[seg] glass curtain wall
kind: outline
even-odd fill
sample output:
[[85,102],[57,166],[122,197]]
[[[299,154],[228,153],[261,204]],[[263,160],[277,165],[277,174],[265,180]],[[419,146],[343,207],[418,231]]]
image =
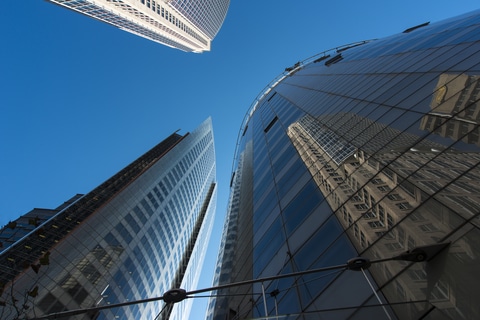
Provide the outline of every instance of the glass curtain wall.
[[[368,269],[357,271],[344,268],[266,281],[217,291],[218,297],[211,300],[208,319],[276,318],[290,319],[472,319],[480,317],[480,308],[475,300],[480,294],[480,278],[475,274],[479,267],[480,241],[479,219],[480,205],[480,12],[475,12],[437,23],[417,26],[385,39],[361,42],[327,51],[289,68],[259,95],[248,112],[240,130],[231,185],[231,196],[216,276],[217,285],[340,265],[359,255],[375,262]],[[410,250],[436,245],[426,261],[388,260]]]

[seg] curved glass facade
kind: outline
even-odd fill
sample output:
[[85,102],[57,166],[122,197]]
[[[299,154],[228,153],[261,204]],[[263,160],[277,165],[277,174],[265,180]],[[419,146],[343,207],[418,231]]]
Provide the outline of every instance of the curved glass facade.
[[[480,210],[480,11],[438,23],[410,28],[400,34],[379,40],[362,42],[325,52],[289,68],[261,93],[248,112],[240,131],[231,185],[231,195],[214,284],[219,285],[345,264],[349,259],[359,256],[375,261],[368,270],[355,271],[344,268],[218,290],[209,307],[209,319],[238,319],[270,316],[288,319],[472,319],[480,318],[480,308],[475,299],[480,293],[480,281],[476,273],[479,267],[480,245],[479,215]],[[439,244],[426,263],[390,259],[413,249]]]
[[[100,186],[57,212],[0,254],[2,270],[8,270],[2,277],[2,283],[7,283],[13,290],[5,289],[1,301],[9,301],[9,295],[13,293],[18,300],[29,306],[27,314],[35,317],[71,310],[90,308],[161,296],[170,289],[180,287],[190,291],[196,287],[212,227],[216,201],[216,176],[214,143],[211,120],[207,119],[199,128],[184,136],[174,134]],[[103,310],[79,315],[74,319],[156,319],[175,319],[188,318],[192,300],[188,299],[160,313],[165,303],[159,301]],[[14,306],[8,302],[6,307],[1,310],[3,319],[15,318]],[[36,286],[37,296],[25,298],[23,294]],[[42,260],[48,251],[49,264],[43,265]],[[21,265],[33,266],[22,271]]]

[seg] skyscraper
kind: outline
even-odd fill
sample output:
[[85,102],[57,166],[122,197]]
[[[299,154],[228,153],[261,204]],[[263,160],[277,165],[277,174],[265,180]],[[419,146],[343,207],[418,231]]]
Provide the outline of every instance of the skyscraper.
[[[191,133],[183,135],[174,133],[115,175],[87,194],[74,197],[56,209],[35,209],[1,229],[0,273],[1,293],[0,319],[14,319],[23,316],[36,317],[73,310],[104,306],[142,299],[159,297],[172,288],[194,289],[197,284],[213,222],[216,200],[216,172],[213,133],[210,118]],[[186,301],[165,307],[163,301],[158,301],[80,314],[70,319],[176,319],[187,318],[193,300]]]
[[360,42],[328,50],[288,68],[261,93],[247,112],[239,134],[231,183],[231,191],[215,279],[215,285],[224,285],[210,302],[208,319],[238,319],[270,316],[285,319],[474,319],[480,317],[480,307],[474,297],[480,296],[478,269],[480,262],[480,166],[479,131],[480,115],[480,12],[475,12],[434,24],[424,23],[384,39]]
[[54,3],[115,26],[121,29],[159,43],[188,52],[201,52],[210,50],[211,42],[219,31],[227,14],[230,1],[226,0],[97,0],[47,0]]

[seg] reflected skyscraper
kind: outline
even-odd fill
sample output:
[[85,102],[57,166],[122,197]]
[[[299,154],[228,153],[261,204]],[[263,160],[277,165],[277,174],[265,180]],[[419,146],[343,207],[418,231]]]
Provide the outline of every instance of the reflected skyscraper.
[[479,129],[476,125],[480,117],[480,105],[475,103],[480,93],[480,76],[476,75],[458,74],[442,74],[439,78],[435,92],[435,97],[432,102],[431,107],[432,111],[423,117],[421,125],[422,129],[431,131],[444,137],[448,136],[454,139],[461,139],[468,143],[480,144],[480,134]]
[[[172,288],[194,289],[197,285],[213,223],[216,200],[216,173],[214,144],[211,120],[208,119],[192,132],[184,135],[174,133],[104,183],[85,195],[77,195],[56,209],[35,209],[0,230],[0,273],[1,293],[0,318],[5,319],[31,318],[80,309],[98,307],[161,296]],[[191,299],[178,304],[165,306],[163,300],[79,314],[68,319],[187,319],[192,303]]]
[[[378,40],[360,42],[330,50],[288,68],[260,94],[248,111],[240,130],[231,182],[231,193],[215,280],[216,285],[235,283],[253,279],[268,279],[258,283],[231,286],[217,291],[209,306],[208,319],[280,318],[285,319],[474,319],[480,317],[480,308],[474,300],[480,293],[480,279],[477,275],[480,251],[480,170],[479,127],[480,85],[480,11],[437,23],[414,26],[397,35]],[[346,262],[358,255],[373,262],[356,267]],[[422,254],[412,258],[411,252]],[[316,269],[315,273],[301,274]],[[291,273],[297,276],[282,277]]]
[[47,0],[54,3],[117,27],[123,30],[159,43],[188,52],[201,52],[210,50],[211,42],[219,31],[227,14],[230,0],[98,0]]

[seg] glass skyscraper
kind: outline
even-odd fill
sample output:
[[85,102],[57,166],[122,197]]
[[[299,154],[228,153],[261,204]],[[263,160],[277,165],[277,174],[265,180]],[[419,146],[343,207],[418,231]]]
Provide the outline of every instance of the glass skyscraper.
[[123,30],[159,43],[188,52],[201,52],[210,50],[211,42],[219,31],[227,14],[230,0],[95,0],[47,0],[49,1],[117,27]]
[[[261,92],[246,114],[239,134],[231,183],[231,191],[214,285],[224,285],[210,301],[208,319],[268,318],[275,319],[476,319],[480,317],[480,279],[478,272],[480,265],[480,11],[437,23],[418,25],[385,39],[359,42],[326,51],[290,67]],[[267,279],[252,284],[251,279]],[[347,261],[359,262],[359,268]]]
[[[0,232],[0,270],[1,296],[0,319],[34,318],[79,309],[87,309],[149,298],[159,297],[172,288],[194,289],[197,285],[213,223],[216,200],[216,172],[214,142],[211,119],[208,119],[192,132],[182,135],[174,133],[104,183],[85,195],[77,195],[56,209],[35,209],[4,227]],[[158,301],[84,313],[68,319],[187,319],[192,303],[191,298],[171,306]]]

